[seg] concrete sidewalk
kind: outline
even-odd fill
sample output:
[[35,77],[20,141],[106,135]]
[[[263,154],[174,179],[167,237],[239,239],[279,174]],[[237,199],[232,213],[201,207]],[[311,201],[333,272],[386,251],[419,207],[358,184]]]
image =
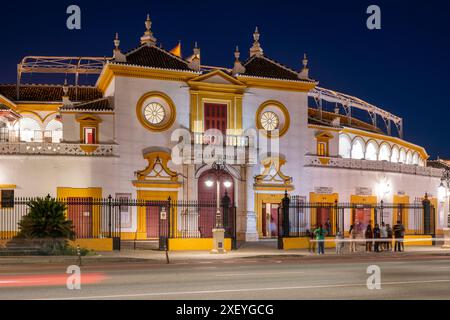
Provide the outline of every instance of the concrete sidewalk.
[[[238,250],[229,251],[224,254],[212,254],[206,251],[182,251],[168,252],[170,262],[212,260],[221,260],[245,258],[263,259],[268,258],[301,258],[308,259],[314,257],[319,257],[319,255],[311,253],[304,249],[286,250],[278,250],[273,243],[246,243],[240,246]],[[82,264],[120,263],[135,262],[151,262],[166,263],[166,255],[165,251],[151,250],[127,250],[108,252],[98,252],[98,255],[82,257]],[[427,247],[411,246],[406,248],[405,252],[382,252],[380,253],[360,251],[356,253],[350,253],[347,247],[340,256],[335,253],[335,249],[325,249],[325,255],[320,255],[321,258],[327,259],[327,257],[339,257],[350,260],[354,257],[393,257],[398,258],[405,257],[414,257],[414,255],[430,255],[430,257],[438,255],[450,255],[450,249],[444,249],[440,246]],[[3,257],[0,257],[0,265],[25,264],[78,264],[78,257],[48,256],[27,256]]]

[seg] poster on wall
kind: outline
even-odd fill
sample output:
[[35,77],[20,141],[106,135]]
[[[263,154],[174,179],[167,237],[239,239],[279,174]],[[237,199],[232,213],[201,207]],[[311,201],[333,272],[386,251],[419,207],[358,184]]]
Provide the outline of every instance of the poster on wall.
[[116,199],[124,202],[124,204],[119,206],[119,210],[121,218],[121,228],[131,228],[132,226],[132,215],[131,206],[128,205],[128,202],[131,198],[131,193],[116,193]]

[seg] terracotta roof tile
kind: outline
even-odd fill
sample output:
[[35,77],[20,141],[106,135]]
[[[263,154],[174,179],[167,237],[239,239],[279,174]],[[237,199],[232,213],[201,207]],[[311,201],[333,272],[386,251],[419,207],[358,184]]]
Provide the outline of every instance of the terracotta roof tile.
[[[0,86],[0,93],[10,100],[13,101],[42,102],[62,102],[63,90],[62,85],[53,85],[27,84],[21,85],[19,90],[19,100],[16,96],[16,84],[4,84]],[[76,94],[75,86],[70,86],[68,93],[71,101],[84,101],[98,99],[102,97],[102,93],[98,88],[89,86],[79,86]]]
[[188,67],[188,63],[182,59],[163,49],[157,47],[153,45],[147,45],[145,44],[125,54],[126,56],[126,62],[122,62],[114,61],[115,63],[135,65],[158,68],[167,69],[183,70],[188,71],[193,71]]
[[245,71],[242,75],[270,78],[278,79],[293,80],[301,81],[298,76],[298,73],[291,69],[273,60],[266,57],[257,57],[252,57],[244,63]]
[[61,107],[61,110],[65,111],[72,110],[80,110],[101,111],[112,111],[115,109],[112,105],[112,99],[111,97],[107,97],[105,98],[99,99],[72,105],[73,106],[67,106]]

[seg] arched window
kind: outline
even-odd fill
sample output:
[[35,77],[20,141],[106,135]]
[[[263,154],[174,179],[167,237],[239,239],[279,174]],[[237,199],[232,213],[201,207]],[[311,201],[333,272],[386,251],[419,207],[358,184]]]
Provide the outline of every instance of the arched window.
[[21,118],[14,126],[14,130],[18,132],[20,137],[20,141],[27,142],[41,142],[42,140],[42,133],[40,124],[35,119],[31,118]]
[[391,162],[397,163],[398,161],[399,163],[399,158],[400,154],[399,149],[396,145],[394,147],[393,145],[391,157]]
[[399,158],[399,163],[406,163],[406,153],[405,149],[402,148],[400,151]]
[[[63,135],[63,127],[61,121],[57,120],[58,119],[53,119],[47,124],[46,129],[44,134],[46,141],[46,142],[50,142],[57,143],[61,142]],[[46,140],[49,138],[49,141]]]
[[374,141],[369,141],[366,147],[365,159],[366,158],[368,160],[372,160],[376,161],[377,159],[378,146],[377,145]]
[[410,151],[408,151],[406,155],[406,164],[412,164],[412,152]]
[[379,153],[379,157],[378,157],[380,161],[390,161],[391,157],[391,150],[389,144],[385,143],[383,143],[380,148]]
[[352,145],[351,158],[354,159],[363,159],[364,157],[364,143],[362,139],[360,138],[358,138],[354,140]]
[[412,164],[417,165],[419,165],[419,156],[417,152],[414,152],[412,159]]
[[350,158],[351,156],[351,142],[350,138],[346,135],[340,135],[339,138],[339,155],[343,158]]

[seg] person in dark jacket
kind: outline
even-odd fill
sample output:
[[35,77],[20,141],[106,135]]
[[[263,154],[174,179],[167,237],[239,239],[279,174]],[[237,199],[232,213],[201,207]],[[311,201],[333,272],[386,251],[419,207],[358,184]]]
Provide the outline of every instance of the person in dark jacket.
[[374,251],[376,252],[380,252],[381,236],[381,231],[378,224],[375,224],[375,226],[373,230],[373,237],[375,242],[374,245]]
[[366,252],[371,252],[372,250],[373,233],[371,225],[369,224],[366,229],[365,233],[366,245]]
[[389,223],[388,225],[387,223],[386,228],[387,233],[386,250],[388,251],[392,251],[392,245],[393,231]]
[[307,230],[307,234],[309,243],[309,251],[311,254],[315,254],[316,252],[316,244],[314,230],[315,230],[315,226],[312,226],[311,232],[310,230]]
[[402,223],[398,220],[396,225],[394,225],[393,230],[394,235],[395,239],[395,251],[402,252],[404,249],[403,244],[405,229]]

